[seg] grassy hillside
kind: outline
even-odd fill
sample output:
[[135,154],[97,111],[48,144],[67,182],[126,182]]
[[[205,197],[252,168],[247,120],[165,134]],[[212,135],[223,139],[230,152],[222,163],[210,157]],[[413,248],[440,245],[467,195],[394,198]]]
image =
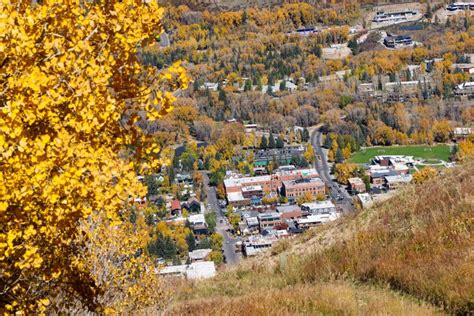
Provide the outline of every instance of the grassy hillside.
[[275,246],[269,254],[244,262],[239,266],[218,275],[215,279],[195,284],[186,284],[178,290],[179,298],[171,307],[170,313],[213,314],[235,315],[244,313],[251,314],[362,314],[425,315],[446,312],[460,314],[468,314],[474,311],[474,239],[472,235],[474,219],[474,162],[452,170],[448,170],[446,175],[419,186],[411,186],[390,200],[332,224],[311,230],[295,241],[284,241]]

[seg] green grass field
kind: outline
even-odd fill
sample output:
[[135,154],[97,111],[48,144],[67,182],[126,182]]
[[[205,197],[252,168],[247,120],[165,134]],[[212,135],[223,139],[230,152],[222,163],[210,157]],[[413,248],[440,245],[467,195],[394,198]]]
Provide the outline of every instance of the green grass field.
[[451,153],[450,147],[447,145],[437,145],[435,146],[402,146],[380,147],[374,147],[365,149],[358,152],[354,154],[349,160],[349,162],[356,163],[369,163],[372,158],[379,155],[400,155],[413,156],[418,158],[429,159],[443,160],[448,161]]

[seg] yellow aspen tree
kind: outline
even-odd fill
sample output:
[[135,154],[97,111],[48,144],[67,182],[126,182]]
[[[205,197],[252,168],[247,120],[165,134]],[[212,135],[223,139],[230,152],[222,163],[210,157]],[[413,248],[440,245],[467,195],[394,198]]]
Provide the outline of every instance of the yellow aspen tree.
[[[146,191],[137,179],[137,172],[145,172],[159,166],[160,146],[153,142],[153,137],[140,128],[147,121],[158,119],[171,111],[177,90],[186,88],[188,81],[183,68],[178,64],[162,70],[141,65],[137,51],[156,39],[163,29],[161,22],[163,11],[154,1],[123,0],[119,1],[46,0],[42,1],[1,0],[0,8],[0,183],[0,303],[11,313],[29,314],[47,312],[56,299],[67,305],[69,299],[81,302],[88,310],[101,312],[104,306],[95,298],[103,291],[91,267],[84,263],[80,252],[90,240],[81,227],[96,217],[105,222],[103,226],[120,230],[126,219],[125,203],[135,197],[143,197]],[[128,247],[122,259],[128,258]]]

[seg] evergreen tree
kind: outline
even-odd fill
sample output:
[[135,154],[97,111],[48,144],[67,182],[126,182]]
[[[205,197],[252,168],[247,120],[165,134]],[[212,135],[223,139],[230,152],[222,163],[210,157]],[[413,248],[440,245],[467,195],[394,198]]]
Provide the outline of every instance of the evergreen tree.
[[272,133],[270,133],[268,141],[268,148],[273,149],[276,147],[275,139],[274,138]]
[[272,92],[273,88],[272,90],[272,85],[268,84],[267,89],[267,94],[271,96],[273,95],[273,90]]
[[280,83],[279,90],[281,91],[285,91],[286,89],[286,81],[284,80],[283,79]]
[[304,127],[302,137],[304,142],[308,142],[310,140],[310,136],[309,131],[306,127],[305,129]]
[[427,4],[426,14],[426,18],[429,19],[431,19],[433,14],[432,11],[429,1]]
[[195,250],[196,248],[196,241],[194,235],[191,233],[189,233],[186,237],[186,242],[188,246],[188,250],[191,251]]
[[244,91],[247,92],[252,90],[252,84],[250,80],[246,80],[245,83],[244,87]]
[[262,137],[260,143],[260,149],[267,149],[268,145],[267,143],[267,139],[264,134],[263,136],[262,134]]
[[344,157],[341,149],[339,147],[336,152],[336,156],[335,159],[336,163],[342,163],[344,161]]
[[351,50],[353,55],[357,55],[359,52],[359,44],[357,43],[357,39],[353,38],[348,42],[348,46]]
[[330,136],[330,134],[327,134],[325,138],[324,144],[323,146],[328,149],[330,149],[332,146],[332,140]]
[[280,135],[277,139],[276,144],[276,148],[283,148],[284,146],[284,142],[282,138],[281,137]]
[[220,102],[221,100],[226,106],[227,104],[227,99],[226,94],[224,90],[220,88],[219,90],[219,94],[218,98]]

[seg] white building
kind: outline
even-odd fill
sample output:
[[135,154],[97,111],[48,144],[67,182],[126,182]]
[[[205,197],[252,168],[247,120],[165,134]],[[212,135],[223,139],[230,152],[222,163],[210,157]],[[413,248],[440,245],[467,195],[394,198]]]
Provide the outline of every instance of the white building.
[[360,193],[362,194],[357,194],[357,197],[359,201],[361,204],[362,208],[366,208],[370,207],[373,203],[372,197],[367,193]]
[[211,249],[197,249],[189,253],[189,259],[192,261],[190,262],[204,261],[205,259],[212,251]]
[[322,214],[311,215],[305,218],[302,218],[297,220],[298,226],[300,228],[304,228],[311,227],[333,221],[339,218],[340,216],[338,213],[334,212],[330,213],[326,213]]
[[194,215],[190,215],[188,218],[189,223],[194,226],[195,225],[205,225],[206,223],[205,217],[204,214],[192,214]]
[[311,203],[305,203],[301,205],[301,207],[302,211],[309,212],[313,214],[334,213],[336,212],[336,206],[329,200],[325,200],[327,201],[323,201]]
[[165,276],[172,276],[185,277],[192,280],[212,278],[216,274],[216,270],[214,262],[210,261],[205,262],[195,262],[188,265],[184,265],[170,266],[165,267],[159,271],[159,274]]

